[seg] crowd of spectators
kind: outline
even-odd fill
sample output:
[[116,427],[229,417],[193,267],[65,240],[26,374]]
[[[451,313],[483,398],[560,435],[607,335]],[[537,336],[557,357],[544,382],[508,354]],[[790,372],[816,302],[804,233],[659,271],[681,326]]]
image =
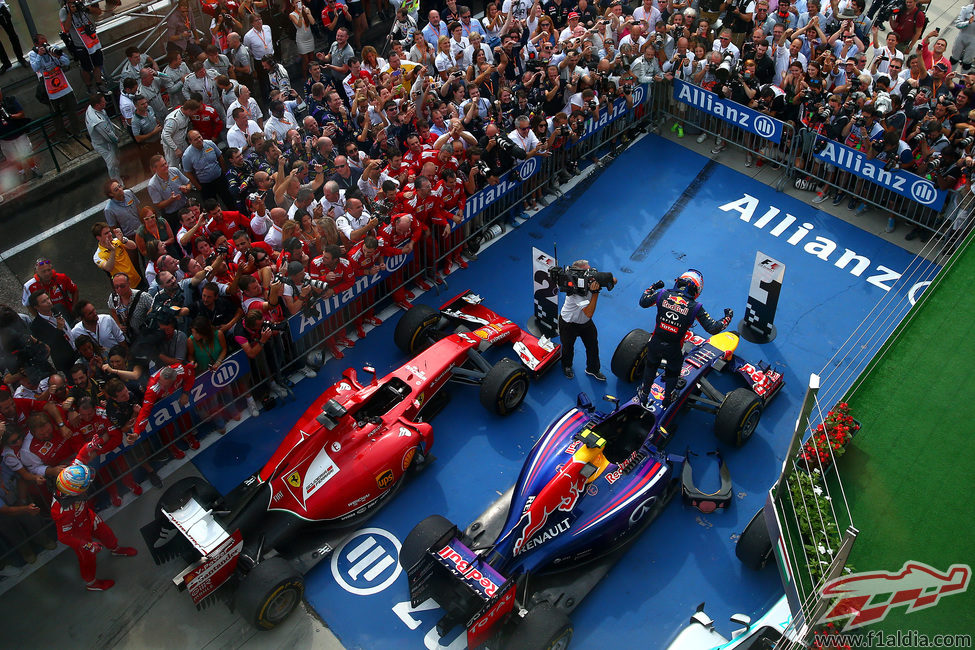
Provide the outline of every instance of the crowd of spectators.
[[[172,394],[186,402],[193,379],[240,349],[263,369],[267,392],[240,400],[231,395],[202,408],[220,433],[227,419],[268,407],[289,389],[284,365],[314,377],[322,357],[290,339],[283,321],[385,270],[385,259],[413,252],[415,287],[424,290],[477,255],[463,246],[465,198],[500,179],[519,159],[554,156],[564,167],[543,182],[563,180],[574,164],[570,147],[614,101],[631,103],[634,85],[682,78],[916,173],[930,173],[942,188],[956,187],[971,168],[975,74],[967,73],[973,48],[962,38],[973,21],[970,4],[959,15],[954,49],[931,29],[913,0],[891,20],[880,0],[865,13],[862,0],[833,0],[825,9],[815,0],[645,1],[629,7],[616,0],[489,1],[480,20],[454,0],[419,14],[397,3],[387,43],[360,46],[370,18],[368,1],[198,0],[211,24],[197,26],[197,0],[179,0],[167,23],[165,52],[150,54],[130,46],[114,93],[101,78],[101,58],[86,28],[93,17],[71,4],[84,52],[80,57],[98,114],[113,102],[150,178],[145,202],[119,176],[110,130],[97,114],[85,116],[94,143],[97,132],[108,170],[104,219],[92,224],[93,266],[112,283],[109,296],[80,297],[74,282],[41,258],[22,295],[29,316],[5,307],[0,312],[1,424],[4,442],[0,539],[30,560],[22,539],[33,533],[48,481],[94,437],[103,453],[124,449],[98,471],[103,485],[124,474],[122,485],[139,494],[142,475],[158,485],[156,462],[199,445],[195,435],[147,441],[144,431],[154,404]],[[336,358],[379,321],[372,306],[383,297],[408,310],[414,296],[400,271],[359,301],[353,318],[326,318],[325,348]],[[56,73],[66,56],[39,35],[29,56],[58,114],[75,114]],[[800,175],[795,187],[818,191],[817,201],[829,198],[829,188]],[[532,187],[525,195],[525,208],[533,207],[542,195]],[[293,41],[294,60],[282,59],[282,41]],[[855,177],[836,181],[856,196]],[[119,484],[105,492],[117,504]],[[881,20],[890,20],[891,30],[881,37]]]

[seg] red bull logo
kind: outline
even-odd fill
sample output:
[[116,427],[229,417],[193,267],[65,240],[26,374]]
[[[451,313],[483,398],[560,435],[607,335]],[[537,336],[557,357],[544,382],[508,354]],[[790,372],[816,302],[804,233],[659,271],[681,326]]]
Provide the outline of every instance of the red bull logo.
[[[937,605],[943,596],[959,594],[967,590],[971,576],[970,565],[953,564],[945,574],[924,563],[908,560],[898,572],[875,571],[849,575],[831,581],[822,590],[823,597],[840,598],[824,618],[823,622],[846,620],[843,631],[855,629],[884,620],[894,607],[906,606],[906,614]],[[879,605],[869,605],[872,599],[883,594],[890,594]]]
[[476,586],[488,598],[493,597],[497,591],[499,585],[490,577],[485,575],[460,553],[449,545],[439,551],[438,556],[446,566]]
[[656,382],[652,386],[650,391],[652,397],[659,400],[663,400],[665,396],[664,390],[663,386]]
[[669,301],[676,305],[688,306],[688,301],[683,296],[677,295],[673,295],[669,297]]
[[580,473],[586,462],[574,460],[569,463],[546,485],[542,489],[531,503],[522,516],[524,523],[521,536],[515,543],[513,550],[513,555],[517,555],[524,550],[525,542],[533,538],[545,525],[550,515],[557,510],[569,512],[573,509],[581,496],[585,487],[586,477]]

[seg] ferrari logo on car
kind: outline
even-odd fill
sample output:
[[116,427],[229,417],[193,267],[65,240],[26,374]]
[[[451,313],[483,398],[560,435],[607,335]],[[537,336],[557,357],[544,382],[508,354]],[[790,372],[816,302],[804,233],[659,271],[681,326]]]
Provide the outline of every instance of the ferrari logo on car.
[[383,471],[383,472],[376,476],[376,480],[377,486],[381,489],[385,489],[393,483],[394,479],[394,475],[392,471],[388,469]]
[[301,483],[301,478],[300,473],[296,471],[289,476],[287,480],[290,485],[296,488],[300,487]]

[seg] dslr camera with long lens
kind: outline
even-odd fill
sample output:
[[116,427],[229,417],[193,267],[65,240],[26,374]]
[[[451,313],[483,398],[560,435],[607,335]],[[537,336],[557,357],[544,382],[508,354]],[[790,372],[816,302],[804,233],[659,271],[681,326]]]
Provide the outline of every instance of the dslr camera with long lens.
[[310,277],[306,276],[302,281],[302,287],[310,287],[322,291],[329,289],[327,282],[322,280],[314,279]]
[[583,296],[590,292],[588,288],[592,281],[597,282],[601,288],[612,290],[616,283],[612,273],[599,271],[594,268],[580,269],[569,266],[564,267],[554,266],[550,270],[550,277],[560,291],[569,295],[578,295]]

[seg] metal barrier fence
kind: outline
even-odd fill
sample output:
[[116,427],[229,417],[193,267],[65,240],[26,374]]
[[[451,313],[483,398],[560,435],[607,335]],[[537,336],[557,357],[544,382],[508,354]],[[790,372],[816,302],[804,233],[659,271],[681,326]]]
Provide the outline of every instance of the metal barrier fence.
[[951,193],[940,189],[930,180],[902,170],[887,169],[860,150],[825,138],[809,128],[797,128],[789,122],[782,122],[753,109],[720,97],[705,89],[680,80],[655,83],[653,114],[658,126],[669,119],[714,137],[719,148],[730,146],[742,150],[758,166],[765,165],[782,170],[770,184],[780,191],[793,182],[800,189],[825,189],[834,193],[841,192],[857,203],[861,202],[933,233],[943,224]]
[[[196,377],[186,406],[179,402],[180,391],[155,403],[146,425],[146,433],[133,445],[125,444],[91,462],[98,468],[96,485],[90,497],[119,498],[119,485],[133,489],[135,474],[150,470],[149,462],[184,453],[175,443],[198,444],[197,437],[224,428],[227,420],[239,418],[254,398],[266,396],[273,381],[288,383],[285,377],[306,365],[309,354],[321,351],[329,341],[390,304],[394,296],[416,282],[425,281],[441,290],[434,282],[435,275],[461,251],[475,253],[483,243],[502,234],[508,227],[507,221],[523,211],[523,202],[538,190],[559,183],[559,175],[571,161],[587,162],[602,152],[621,147],[627,131],[649,119],[652,96],[650,86],[636,86],[630,99],[620,98],[601,111],[599,119],[589,118],[579,139],[546,156],[528,158],[500,177],[497,185],[488,185],[467,198],[461,222],[450,224],[451,236],[420,240],[412,253],[386,258],[386,270],[376,275],[360,277],[350,289],[312,304],[310,308],[287,318],[286,328],[251,359],[242,348],[228,355],[215,370],[207,370]],[[30,540],[54,530],[50,527],[27,537],[22,544],[9,546],[0,556],[0,562],[7,561],[22,548],[29,548]],[[47,488],[34,486],[33,495],[49,498],[50,482]]]

